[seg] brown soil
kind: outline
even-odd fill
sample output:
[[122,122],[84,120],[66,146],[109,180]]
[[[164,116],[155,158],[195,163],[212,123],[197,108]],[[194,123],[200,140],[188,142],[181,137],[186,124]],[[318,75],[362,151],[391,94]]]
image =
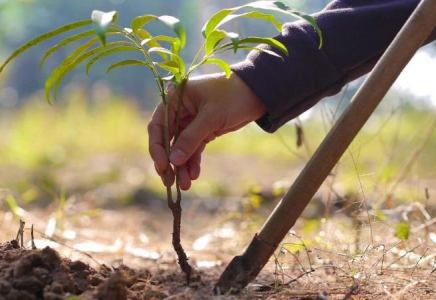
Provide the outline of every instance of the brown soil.
[[125,266],[111,269],[103,265],[99,271],[80,261],[72,261],[66,258],[61,258],[56,251],[48,247],[41,250],[28,250],[20,248],[18,242],[14,240],[0,245],[0,299],[15,300],[59,300],[77,296],[81,299],[121,300],[126,299],[163,299],[169,295],[152,288],[154,284],[158,284],[165,280],[165,276],[151,280],[151,274],[146,271],[137,272]]

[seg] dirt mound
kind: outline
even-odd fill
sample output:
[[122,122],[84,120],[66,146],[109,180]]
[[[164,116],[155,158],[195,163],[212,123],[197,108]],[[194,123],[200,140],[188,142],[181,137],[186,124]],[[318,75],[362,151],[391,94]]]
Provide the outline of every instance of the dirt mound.
[[20,248],[18,242],[14,240],[0,245],[0,300],[61,300],[70,298],[75,299],[99,299],[103,300],[144,299],[162,299],[169,296],[161,292],[149,288],[151,274],[147,271],[137,272],[125,266],[114,269],[109,268],[103,265],[99,271],[80,261],[72,261],[62,257],[54,250],[48,247],[41,250],[28,250]]

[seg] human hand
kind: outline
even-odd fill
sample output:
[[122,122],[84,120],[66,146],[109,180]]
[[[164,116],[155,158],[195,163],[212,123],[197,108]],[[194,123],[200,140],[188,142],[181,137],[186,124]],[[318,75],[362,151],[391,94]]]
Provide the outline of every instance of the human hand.
[[[266,108],[256,95],[236,74],[232,73],[230,78],[226,79],[224,74],[213,74],[195,77],[189,80],[184,89],[180,114],[180,134],[177,140],[171,148],[170,159],[172,164],[179,167],[179,182],[181,189],[188,190],[191,186],[191,181],[198,179],[200,172],[201,156],[207,144],[222,135],[239,129],[266,114]],[[171,186],[174,181],[174,172],[167,159],[164,143],[164,108],[161,102],[156,108],[148,125],[149,141],[149,152],[154,162],[157,173],[161,176],[163,183],[166,184],[165,174],[166,168],[171,168]],[[169,110],[170,132],[171,138],[174,134],[176,125],[177,99],[175,98]],[[171,97],[174,91],[170,91],[168,97]]]

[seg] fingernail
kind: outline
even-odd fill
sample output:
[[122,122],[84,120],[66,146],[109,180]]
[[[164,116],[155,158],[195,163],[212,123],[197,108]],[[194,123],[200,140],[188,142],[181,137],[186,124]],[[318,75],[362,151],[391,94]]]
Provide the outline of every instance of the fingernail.
[[185,161],[186,155],[184,152],[178,149],[172,151],[170,155],[170,159],[171,163],[175,164],[176,165],[182,164]]

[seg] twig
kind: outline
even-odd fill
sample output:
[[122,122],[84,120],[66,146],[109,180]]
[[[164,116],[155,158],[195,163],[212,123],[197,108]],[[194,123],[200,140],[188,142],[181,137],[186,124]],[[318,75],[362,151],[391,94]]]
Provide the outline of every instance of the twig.
[[392,194],[396,189],[398,186],[404,179],[416,161],[427,144],[436,128],[436,119],[435,117],[433,121],[431,124],[429,129],[426,133],[417,147],[413,152],[408,161],[405,163],[403,168],[399,173],[396,180],[390,190],[388,194]]
[[343,300],[348,300],[355,292],[358,288],[359,287],[358,283],[354,282],[350,289],[344,297]]
[[36,229],[35,230],[36,232],[40,234],[43,238],[58,244],[69,249],[73,251],[81,254],[89,258],[90,259],[100,267],[102,266],[92,255],[83,251],[76,249],[75,248],[68,245],[57,240],[53,237],[48,236],[44,233]]
[[371,238],[372,243],[374,243],[374,239],[373,235],[372,224],[371,219],[369,213],[369,208],[366,197],[365,193],[361,179],[360,174],[358,170],[356,162],[351,150],[349,150],[350,155],[352,159],[353,163],[358,179],[361,190],[362,195],[363,199],[363,203],[365,204],[365,208],[369,225]]
[[316,270],[317,269],[313,269],[306,271],[295,278],[281,285],[288,285],[299,280],[301,278],[315,272]]
[[420,257],[412,271],[411,276],[413,276],[413,274],[415,271],[419,263],[425,255],[429,249],[430,248],[427,248],[424,253],[424,254],[420,256],[422,257]]
[[24,230],[25,222],[20,219],[20,225],[17,235],[16,240],[17,242],[20,241],[20,245],[22,249],[24,246]]
[[279,140],[286,149],[293,155],[297,157],[303,161],[303,162],[307,162],[307,158],[304,157],[292,149],[287,143],[279,131],[278,133],[277,131],[276,136],[277,136]]
[[34,227],[32,223],[31,230],[31,245],[33,250],[36,250],[37,248],[34,241]]
[[415,247],[408,251],[404,254],[395,260],[390,264],[385,268],[388,269],[394,264],[406,256],[410,253],[412,252],[419,247],[423,245],[420,244],[416,246]]
[[[312,155],[312,152],[310,148],[310,146],[307,139],[305,138],[306,137],[302,138],[302,142],[309,157],[313,156]],[[301,134],[303,137],[303,124],[300,118],[298,116],[296,119],[296,124],[299,128],[300,126]]]
[[311,258],[310,260],[309,250],[308,250],[306,245],[302,239],[300,239],[302,238],[293,233],[290,233],[290,234],[298,239],[302,244],[305,250],[308,260],[310,267],[311,271],[313,269],[312,267]]

